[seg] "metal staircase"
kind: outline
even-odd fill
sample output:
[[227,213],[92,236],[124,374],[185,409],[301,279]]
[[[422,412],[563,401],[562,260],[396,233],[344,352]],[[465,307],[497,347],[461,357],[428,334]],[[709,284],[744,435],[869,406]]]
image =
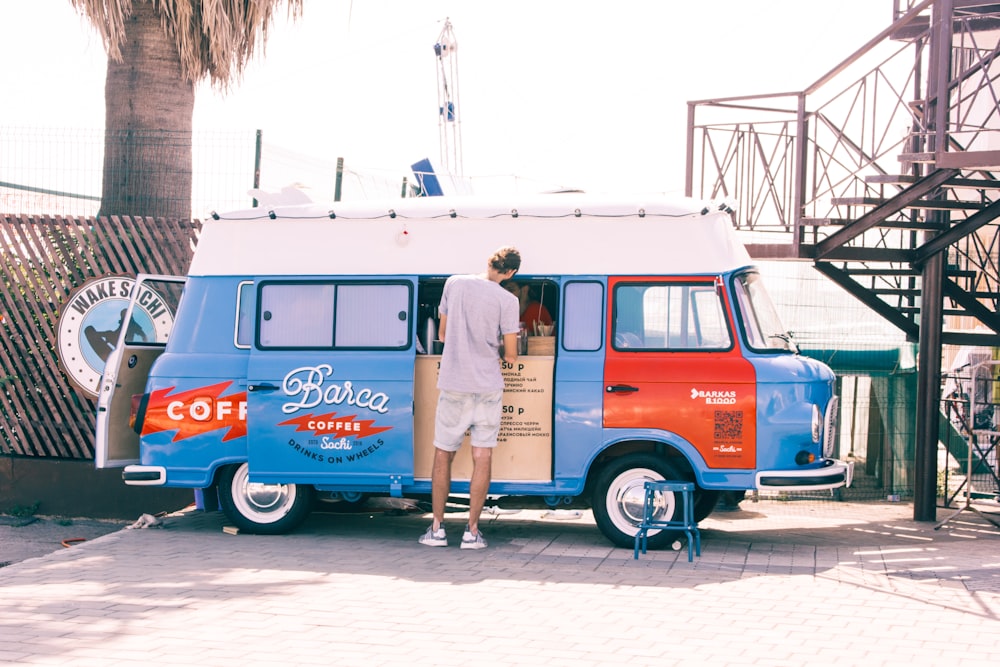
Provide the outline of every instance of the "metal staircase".
[[689,102],[686,194],[703,199],[737,199],[734,225],[750,237],[749,249],[756,258],[809,260],[821,272],[921,345],[918,387],[915,519],[932,521],[940,393],[941,344],[1000,346],[1000,45],[1000,4],[981,0],[894,0],[892,24],[811,86],[799,92]]

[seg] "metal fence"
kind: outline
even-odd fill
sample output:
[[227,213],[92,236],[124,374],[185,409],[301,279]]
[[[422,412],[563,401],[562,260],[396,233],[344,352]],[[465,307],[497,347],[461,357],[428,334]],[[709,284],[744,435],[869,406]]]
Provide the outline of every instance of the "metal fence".
[[[256,187],[269,191],[278,191],[289,185],[301,185],[314,200],[333,200],[339,187],[341,199],[399,198],[414,180],[406,168],[380,168],[346,164],[336,156],[310,155],[267,142],[264,133],[259,131],[205,131],[192,133],[193,182],[192,186],[191,219],[205,219],[211,212],[250,208],[254,200],[250,191]],[[101,202],[105,138],[104,130],[61,128],[0,127],[0,213],[20,215],[60,215],[86,217],[97,215]],[[132,137],[131,142],[151,144],[143,147],[155,151],[161,142],[154,135],[143,139]],[[163,197],[170,193],[149,192],[150,198]]]
[[[101,201],[105,137],[104,130],[53,128],[0,127],[0,212],[15,214],[37,214],[83,216],[96,216]],[[253,132],[195,133],[192,138],[193,168],[192,217],[205,217],[200,212],[221,206],[227,208],[246,208],[252,202],[246,193],[254,184],[256,138]],[[148,144],[158,142],[154,136],[136,142]],[[148,193],[152,196],[163,196],[167,193]]]

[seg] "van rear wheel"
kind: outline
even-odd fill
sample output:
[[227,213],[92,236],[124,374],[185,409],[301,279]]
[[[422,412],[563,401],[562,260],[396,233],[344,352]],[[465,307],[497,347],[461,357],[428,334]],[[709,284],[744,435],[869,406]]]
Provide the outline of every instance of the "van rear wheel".
[[[608,540],[619,547],[632,548],[642,519],[646,481],[673,480],[685,480],[667,460],[651,454],[636,453],[620,457],[609,462],[598,474],[592,504],[594,515],[598,527]],[[672,493],[664,493],[657,513],[662,517],[682,517],[681,498]],[[675,539],[677,531],[650,530],[647,537],[648,546],[655,549],[668,545]]]
[[241,531],[259,534],[284,534],[296,528],[308,515],[312,507],[313,491],[312,486],[296,484],[266,484],[250,482],[248,463],[225,467],[221,472],[218,484],[220,505],[227,516]]

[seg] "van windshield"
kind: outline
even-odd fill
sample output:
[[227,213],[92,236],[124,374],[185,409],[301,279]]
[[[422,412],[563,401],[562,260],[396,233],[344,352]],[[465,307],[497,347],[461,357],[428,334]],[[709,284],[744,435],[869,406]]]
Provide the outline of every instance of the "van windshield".
[[758,273],[754,272],[745,272],[734,277],[733,283],[743,331],[748,345],[758,351],[787,351],[797,353],[798,350],[790,335],[785,329]]

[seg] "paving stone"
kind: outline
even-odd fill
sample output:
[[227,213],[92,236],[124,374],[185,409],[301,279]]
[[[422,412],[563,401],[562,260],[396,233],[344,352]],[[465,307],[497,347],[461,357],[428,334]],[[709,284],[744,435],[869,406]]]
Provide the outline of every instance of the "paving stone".
[[[222,533],[226,521],[220,513],[187,510],[164,517],[163,528],[127,529],[122,524],[96,527],[92,537],[67,548],[54,539],[84,525],[0,526],[0,582],[0,661],[4,664],[142,665],[253,665],[276,664],[397,665],[539,664],[554,665],[789,665],[824,663],[909,666],[962,658],[962,664],[996,665],[1000,650],[1000,531],[970,514],[935,531],[932,524],[914,522],[907,503],[760,502],[702,521],[702,556],[689,563],[685,551],[651,551],[635,560],[630,549],[612,548],[597,531],[589,511],[572,521],[545,521],[539,511],[497,515],[483,521],[491,546],[482,552],[426,548],[416,542],[429,517],[372,512],[313,516],[295,534],[273,537]],[[32,547],[16,552],[9,530]],[[448,516],[451,533],[461,530],[462,516]],[[35,542],[27,531],[50,531]]]

